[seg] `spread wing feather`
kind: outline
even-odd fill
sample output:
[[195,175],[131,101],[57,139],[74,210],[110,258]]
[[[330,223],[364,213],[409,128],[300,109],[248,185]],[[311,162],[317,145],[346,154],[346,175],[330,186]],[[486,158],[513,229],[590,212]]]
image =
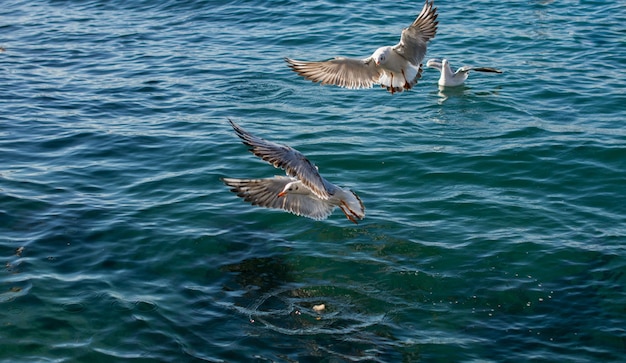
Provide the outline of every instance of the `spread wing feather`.
[[433,1],[426,1],[422,10],[414,22],[402,31],[401,40],[393,49],[410,62],[416,66],[420,65],[426,53],[427,47],[427,42],[431,39],[435,37],[437,29],[438,21],[436,21],[438,14],[436,13],[437,8],[433,6]]
[[285,170],[288,175],[298,179],[316,195],[322,199],[329,199],[330,194],[326,187],[326,183],[317,170],[317,168],[300,152],[288,146],[271,142],[255,136],[247,132],[233,121],[229,119],[230,123],[237,134],[242,140],[244,144],[250,147],[250,151],[255,155],[268,162],[274,166]]
[[502,71],[498,69],[490,67],[478,67],[468,66],[464,66],[459,68],[456,72],[457,73],[461,72],[476,71],[483,72],[498,73],[502,73]]
[[246,179],[222,178],[222,181],[234,192],[245,201],[257,206],[268,208],[285,210],[299,216],[304,216],[318,220],[326,219],[332,212],[335,207],[331,204],[323,200],[317,198],[312,194],[308,194],[288,193],[279,197],[278,195],[289,182],[293,181],[292,177],[276,176],[272,178],[258,179]]
[[303,77],[314,82],[319,82],[324,85],[329,84],[351,89],[370,88],[378,81],[380,74],[372,59],[368,58],[363,60],[339,57],[329,60],[316,62],[300,61],[284,58],[290,68]]

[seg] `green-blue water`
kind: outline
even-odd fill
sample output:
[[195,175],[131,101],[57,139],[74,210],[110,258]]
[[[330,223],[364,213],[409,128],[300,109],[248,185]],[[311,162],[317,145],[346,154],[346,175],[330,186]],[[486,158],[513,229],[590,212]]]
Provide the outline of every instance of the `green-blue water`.
[[[472,74],[464,88],[439,91],[437,71],[428,68],[414,90],[392,96],[383,89],[351,90],[313,84],[288,69],[282,57],[317,61],[339,55],[364,58],[380,45],[393,45],[423,5],[421,1],[101,1],[7,1],[0,8],[0,147],[0,362],[596,362],[623,361],[626,350],[626,69],[626,5],[621,1],[437,1],[440,25],[426,57],[447,57],[455,67],[466,64],[501,68],[504,74]],[[339,210],[322,222],[248,205],[222,185],[220,177],[266,177],[282,173],[249,153],[227,123],[230,117],[253,134],[297,148],[315,162],[328,180],[356,191],[365,203],[367,216],[358,226],[350,223]]]

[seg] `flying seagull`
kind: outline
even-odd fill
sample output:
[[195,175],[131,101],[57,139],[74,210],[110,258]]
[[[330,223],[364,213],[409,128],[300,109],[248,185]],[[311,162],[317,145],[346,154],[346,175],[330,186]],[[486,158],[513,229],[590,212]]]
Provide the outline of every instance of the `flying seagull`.
[[223,182],[240,197],[251,204],[267,208],[282,209],[294,214],[318,220],[326,219],[336,207],[340,208],[349,220],[355,223],[365,217],[365,211],[361,199],[353,192],[330,183],[319,174],[317,167],[310,162],[304,155],[289,146],[277,144],[252,135],[229,119],[234,130],[253,154],[268,162],[277,168],[284,169],[288,176],[275,176],[271,178],[257,179],[246,179],[222,178]]
[[502,71],[491,67],[481,67],[463,66],[458,68],[454,74],[447,59],[439,60],[441,59],[429,59],[427,62],[427,67],[438,69],[441,73],[438,83],[439,86],[450,87],[459,86],[463,84],[468,77],[470,71],[488,72],[495,73],[502,73]]
[[426,1],[422,10],[413,23],[402,31],[400,42],[393,46],[386,46],[378,48],[372,55],[364,59],[356,59],[341,57],[319,62],[299,61],[288,58],[284,59],[292,69],[300,75],[309,80],[323,84],[329,84],[351,89],[370,88],[375,84],[379,84],[393,94],[393,93],[411,89],[421,77],[423,60],[427,50],[427,42],[435,36],[437,29],[437,8],[433,8],[433,1]]

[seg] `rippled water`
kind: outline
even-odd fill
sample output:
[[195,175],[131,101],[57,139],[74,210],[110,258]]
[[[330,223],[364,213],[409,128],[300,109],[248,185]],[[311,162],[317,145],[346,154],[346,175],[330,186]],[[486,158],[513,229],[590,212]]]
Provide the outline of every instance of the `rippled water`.
[[[422,2],[271,1],[6,1],[0,9],[0,254],[4,268],[0,274],[0,362],[110,362],[114,361],[317,362],[621,361],[626,351],[626,197],[626,80],[622,75],[626,64],[626,7],[619,1],[438,1],[440,26],[426,57],[447,57],[454,66],[469,64],[502,68],[503,74],[472,74],[464,88],[438,90],[436,70],[428,69],[414,91],[392,96],[382,89],[350,90],[312,84],[289,70],[281,58],[324,59],[337,55],[364,57],[380,45],[395,44],[401,31],[421,9]],[[249,154],[227,124],[228,116],[257,136],[293,146],[309,157],[331,182],[354,189],[365,202],[367,217],[356,226],[338,211],[322,222],[247,205],[221,184],[220,177],[266,177],[280,172]]]

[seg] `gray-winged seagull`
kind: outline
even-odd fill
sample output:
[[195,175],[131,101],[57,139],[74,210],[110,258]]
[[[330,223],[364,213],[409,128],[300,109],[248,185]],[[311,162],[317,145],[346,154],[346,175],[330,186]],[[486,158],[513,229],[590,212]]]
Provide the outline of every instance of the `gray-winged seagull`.
[[447,59],[439,60],[441,59],[429,59],[427,62],[427,67],[438,69],[441,73],[438,83],[439,86],[450,87],[459,86],[463,84],[468,77],[470,71],[488,72],[495,73],[502,73],[501,70],[489,67],[483,67],[463,66],[457,69],[454,73]]
[[370,88],[375,84],[379,84],[393,94],[393,93],[411,89],[421,77],[423,60],[427,50],[427,42],[435,36],[437,29],[437,14],[432,2],[427,0],[422,10],[413,23],[402,31],[400,42],[394,46],[379,47],[372,55],[364,59],[357,59],[338,57],[330,60],[317,62],[301,61],[285,58],[285,60],[292,69],[300,75],[309,80],[323,84],[329,84],[351,89]]
[[257,179],[246,179],[222,178],[223,182],[232,189],[237,195],[253,205],[269,208],[282,209],[297,215],[319,220],[326,219],[336,207],[341,208],[347,218],[355,224],[365,216],[365,210],[361,199],[353,192],[330,183],[319,174],[317,167],[310,162],[304,155],[289,146],[277,144],[252,135],[229,119],[234,130],[253,154],[268,162],[274,166],[285,170],[288,176],[275,176],[271,178]]

